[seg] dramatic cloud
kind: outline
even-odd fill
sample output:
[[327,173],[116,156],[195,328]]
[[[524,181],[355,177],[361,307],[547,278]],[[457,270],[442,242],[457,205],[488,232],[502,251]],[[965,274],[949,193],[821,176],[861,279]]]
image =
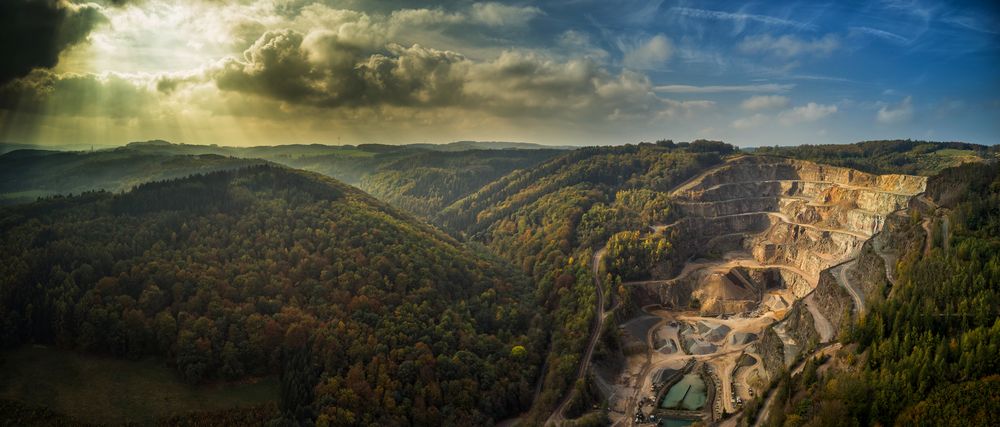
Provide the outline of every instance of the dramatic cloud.
[[[371,0],[0,0],[0,139],[39,143],[82,142],[106,143],[157,138],[236,144],[298,142],[386,143],[479,138],[531,140],[545,143],[598,144],[666,138],[726,137],[739,144],[784,144],[817,137],[819,127],[830,131],[816,142],[844,142],[868,137],[867,125],[909,123],[881,129],[898,133],[887,137],[921,137],[932,127],[952,139],[994,142],[996,109],[978,108],[997,99],[995,80],[998,17],[996,7],[969,4],[957,9],[903,1],[867,6],[804,8],[789,2],[688,4],[643,0],[626,7],[614,2],[514,2],[482,0],[415,2]],[[919,110],[907,96],[942,103],[941,87],[948,87],[948,100],[965,103],[960,114],[942,107]],[[794,103],[799,99],[829,103]]]
[[36,70],[24,78],[16,80],[0,88],[0,109],[15,109],[20,112],[45,113],[45,114],[90,117],[107,117],[117,119],[132,117],[149,112],[156,95],[146,83],[115,74],[102,75],[69,73],[65,74],[58,74],[45,70]]
[[834,34],[827,34],[821,38],[808,40],[790,35],[784,35],[776,38],[767,34],[763,35],[745,37],[738,47],[743,53],[752,54],[765,54],[785,58],[790,58],[803,55],[820,56],[828,56],[840,47],[840,40]]
[[210,74],[220,89],[261,95],[290,103],[326,107],[350,107],[387,105],[408,106],[423,106],[442,105],[457,102],[454,98],[460,96],[464,77],[470,65],[466,59],[457,53],[426,48],[416,45],[406,47],[390,44],[383,50],[357,42],[357,37],[343,38],[339,32],[325,31],[311,33],[307,36],[291,30],[269,31],[245,51],[242,59],[228,58]]
[[357,37],[343,37],[340,33],[327,31],[315,32],[305,36],[292,30],[268,31],[245,52],[242,59],[228,58],[211,75],[220,89],[258,94],[291,103],[327,107],[350,106],[367,106],[384,104],[409,106],[422,105],[441,105],[451,102],[451,97],[459,95],[463,70],[467,66],[465,58],[456,53],[425,48],[417,45],[407,48],[392,43],[379,53],[372,53],[373,48],[357,42]]
[[[323,108],[375,108],[394,107],[411,108],[456,107],[504,116],[522,116],[543,113],[551,115],[579,115],[617,120],[668,117],[710,107],[712,103],[704,101],[677,102],[657,96],[647,76],[626,70],[615,73],[586,58],[561,61],[535,52],[505,51],[493,60],[477,61],[455,52],[433,49],[414,44],[408,47],[395,44],[376,46],[370,38],[353,34],[347,37],[337,29],[317,31],[304,35],[293,30],[268,31],[238,58],[228,58],[208,70],[202,78],[214,82],[220,90],[257,95],[289,104]],[[187,76],[160,79],[157,87],[166,92],[200,81]]]
[[760,110],[780,108],[786,107],[790,101],[787,97],[775,95],[769,96],[754,96],[747,99],[741,103],[741,108],[749,110]]
[[835,105],[824,105],[811,102],[803,106],[797,107],[781,112],[778,116],[779,122],[787,126],[808,122],[813,122],[828,116],[837,112],[839,108]]
[[664,65],[673,53],[673,43],[665,36],[660,34],[633,45],[622,45],[624,54],[623,63],[626,67],[639,70],[648,69],[655,69]]
[[0,0],[0,59],[0,85],[13,79],[25,76],[35,68],[51,68],[57,65],[61,51],[84,40],[98,24],[107,21],[99,6],[91,3],[79,5],[59,0]]
[[[571,54],[522,48],[489,51],[475,50],[469,55],[416,42],[399,43],[417,33],[431,44],[451,31],[462,31],[503,21],[502,28],[515,28],[541,11],[487,4],[456,9],[404,9],[382,14],[336,9],[320,4],[301,5],[277,21],[269,21],[263,12],[253,10],[227,22],[214,34],[201,34],[183,49],[169,50],[181,60],[204,58],[197,67],[138,68],[122,72],[38,72],[17,80],[0,90],[0,136],[20,139],[27,135],[42,135],[36,126],[44,120],[64,126],[89,126],[86,118],[98,118],[87,135],[103,135],[99,125],[137,134],[168,128],[168,135],[236,134],[245,142],[251,129],[269,132],[258,138],[259,143],[275,135],[325,135],[333,122],[348,142],[365,142],[380,137],[399,142],[415,135],[465,137],[501,130],[508,135],[566,135],[566,124],[587,123],[574,133],[591,136],[594,130],[610,134],[629,126],[663,123],[672,118],[690,118],[716,105],[709,100],[673,100],[657,95],[648,75],[610,63],[607,52],[597,47],[588,33],[565,31],[556,36],[560,46],[572,47]],[[187,18],[207,23],[223,13],[199,2],[189,10],[150,0],[156,14],[132,5],[128,10],[113,10],[112,23],[161,28],[158,19],[185,24]],[[635,44],[649,63],[666,61],[670,40],[655,36]],[[243,40],[256,29],[258,33],[236,54],[212,55],[234,37]],[[94,32],[94,42],[86,48],[102,51],[121,39],[109,39],[107,32]],[[68,130],[45,130],[43,134],[63,137],[72,132]],[[143,41],[139,33],[129,32],[127,45]],[[295,132],[277,130],[290,125],[296,127]],[[219,132],[238,124],[239,130]]]
[[907,96],[897,105],[892,107],[888,106],[882,106],[877,113],[876,118],[877,122],[884,124],[895,124],[907,122],[913,117],[913,110],[911,97]]

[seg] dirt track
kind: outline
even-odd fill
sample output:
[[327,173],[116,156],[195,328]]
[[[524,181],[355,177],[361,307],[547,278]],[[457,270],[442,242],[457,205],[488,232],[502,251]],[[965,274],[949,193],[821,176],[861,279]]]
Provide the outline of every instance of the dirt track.
[[[596,324],[591,336],[586,350],[580,364],[577,375],[577,381],[584,380],[590,367],[591,359],[595,348],[600,336],[605,321],[608,316],[612,314],[617,307],[617,304],[606,312],[604,309],[604,290],[599,276],[600,263],[606,251],[606,247],[603,247],[595,252],[592,258],[592,273],[595,286],[597,299],[595,309],[595,314]],[[557,425],[564,420],[564,414],[566,407],[576,395],[576,387],[571,385],[570,390],[547,420],[545,425]]]

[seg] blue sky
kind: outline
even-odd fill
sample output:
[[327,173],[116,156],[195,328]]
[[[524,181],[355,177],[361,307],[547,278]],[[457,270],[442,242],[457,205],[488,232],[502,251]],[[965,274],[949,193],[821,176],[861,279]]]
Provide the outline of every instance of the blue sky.
[[[620,64],[624,59],[617,47],[628,40],[663,35],[671,41],[672,53],[667,60],[644,70],[656,85],[716,86],[717,93],[669,93],[677,99],[709,99],[717,102],[717,115],[703,124],[714,134],[733,141],[756,144],[809,142],[841,142],[877,138],[923,138],[996,143],[1000,128],[1000,25],[997,4],[988,2],[782,2],[772,1],[755,3],[640,1],[624,6],[592,2],[552,8],[550,34],[567,27],[585,31]],[[777,111],[741,109],[741,102],[753,94],[787,97],[789,108],[813,103],[837,107],[837,111],[817,120],[793,126],[773,126]],[[761,114],[758,127],[750,120],[734,128],[731,122]]]
[[994,144],[1000,132],[1000,6],[990,2],[901,1],[852,2],[588,1],[534,2],[432,2],[249,0],[237,3],[146,1],[67,6],[65,25],[88,16],[87,33],[57,51],[58,63],[40,63],[3,86],[6,102],[0,103],[0,139],[19,142],[116,144],[139,139],[162,138],[183,142],[246,145],[302,142],[385,143],[438,142],[467,139],[528,141],[546,144],[613,144],[659,139],[717,138],[743,146],[849,142],[888,138],[952,140]]

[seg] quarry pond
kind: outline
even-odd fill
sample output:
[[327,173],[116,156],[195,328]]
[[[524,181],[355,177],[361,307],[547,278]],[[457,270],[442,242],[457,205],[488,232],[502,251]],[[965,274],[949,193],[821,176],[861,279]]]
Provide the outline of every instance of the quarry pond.
[[685,375],[678,383],[671,387],[664,397],[661,403],[661,408],[670,409],[698,410],[703,406],[707,398],[706,388],[705,384],[700,375],[694,373],[690,373]]

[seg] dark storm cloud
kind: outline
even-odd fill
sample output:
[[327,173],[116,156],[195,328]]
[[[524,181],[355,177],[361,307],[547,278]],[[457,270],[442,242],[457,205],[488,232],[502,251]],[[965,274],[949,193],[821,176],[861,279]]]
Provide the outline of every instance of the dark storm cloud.
[[[414,44],[408,47],[384,42],[364,31],[335,31],[316,31],[305,35],[292,30],[268,31],[238,58],[228,58],[202,76],[222,90],[253,94],[291,104],[323,108],[397,108],[452,107],[468,110],[485,110],[500,116],[546,116],[635,118],[666,117],[712,106],[706,101],[680,102],[657,97],[646,75],[625,70],[617,74],[589,59],[560,60],[530,52],[505,51],[493,60],[477,61],[454,52],[429,48]],[[157,86],[163,92],[173,91],[195,80],[185,77],[161,80]]]
[[67,48],[86,39],[89,33],[99,24],[106,21],[98,5],[90,4],[77,5],[66,1],[48,0],[0,0],[0,84],[6,83],[16,78],[25,76],[35,68],[53,68],[58,62],[60,53]]
[[48,70],[38,69],[25,76],[0,87],[0,110],[11,110],[20,112],[75,116],[123,118],[136,116],[143,113],[151,104],[154,99],[150,90],[123,77],[113,74],[104,75],[67,73],[59,75]]
[[424,48],[418,45],[407,48],[395,44],[377,50],[363,41],[345,39],[332,32],[319,32],[306,37],[292,30],[268,31],[245,51],[242,59],[229,58],[211,75],[220,89],[259,94],[287,102],[325,107],[354,106],[385,104],[402,106],[425,105],[441,105],[451,102],[452,95],[461,93],[461,69],[467,61],[457,53]]

